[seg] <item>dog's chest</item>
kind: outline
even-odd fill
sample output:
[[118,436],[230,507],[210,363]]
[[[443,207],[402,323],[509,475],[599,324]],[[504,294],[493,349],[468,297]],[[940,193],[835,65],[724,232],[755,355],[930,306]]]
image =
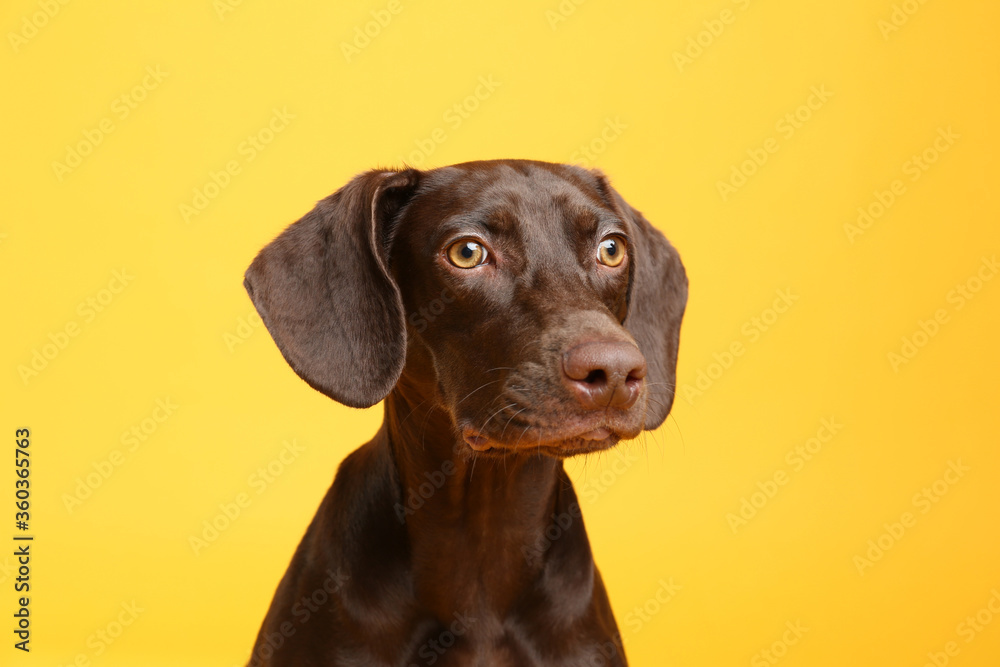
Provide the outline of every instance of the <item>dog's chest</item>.
[[[430,630],[422,629],[414,633],[412,648],[400,663],[401,667],[557,667],[579,667],[583,665],[618,665],[616,652],[609,642],[586,641],[563,643],[559,655],[553,654],[551,647],[545,649],[533,640],[529,632],[510,621],[506,622],[494,616],[456,614],[455,621],[446,627],[437,626]],[[567,635],[572,636],[581,634],[570,630]]]

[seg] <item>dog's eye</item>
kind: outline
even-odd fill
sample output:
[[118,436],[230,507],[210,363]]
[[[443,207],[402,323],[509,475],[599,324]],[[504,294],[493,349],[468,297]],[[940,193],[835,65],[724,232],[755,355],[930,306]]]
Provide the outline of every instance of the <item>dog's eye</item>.
[[601,241],[598,250],[598,260],[600,263],[610,267],[618,267],[623,261],[626,254],[626,248],[624,240],[619,237],[611,236]]
[[450,262],[457,267],[465,269],[470,269],[485,263],[487,258],[487,252],[484,246],[474,240],[464,239],[456,242],[450,245],[447,250],[447,255]]

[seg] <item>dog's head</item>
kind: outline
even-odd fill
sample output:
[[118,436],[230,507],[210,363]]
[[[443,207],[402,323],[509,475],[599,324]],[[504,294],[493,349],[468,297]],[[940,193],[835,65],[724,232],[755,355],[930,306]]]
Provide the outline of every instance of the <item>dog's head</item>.
[[687,296],[687,279],[677,251],[645,218],[622,199],[603,175],[577,167],[529,161],[506,160],[467,163],[429,171],[372,171],[356,177],[264,248],[246,272],[245,285],[267,328],[291,367],[314,388],[350,407],[370,407],[390,393],[404,372],[419,375],[434,402],[451,416],[457,436],[475,450],[498,454],[531,450],[561,457],[605,448],[663,423],[673,402],[679,333]]

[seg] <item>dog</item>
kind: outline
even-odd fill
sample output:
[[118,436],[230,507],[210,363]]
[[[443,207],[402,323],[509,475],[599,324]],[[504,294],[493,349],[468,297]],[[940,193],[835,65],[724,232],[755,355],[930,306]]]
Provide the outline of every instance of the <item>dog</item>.
[[568,457],[605,450],[662,424],[673,403],[680,328],[689,290],[685,269],[675,248],[595,170],[524,159],[469,162],[431,170],[373,170],[359,175],[289,227],[259,253],[245,274],[245,288],[287,363],[313,388],[348,407],[365,408],[384,400],[384,422],[374,438],[346,457],[282,578],[260,629],[249,664],[256,666],[554,666],[627,665],[624,648],[602,579],[594,563],[574,489],[562,463]]

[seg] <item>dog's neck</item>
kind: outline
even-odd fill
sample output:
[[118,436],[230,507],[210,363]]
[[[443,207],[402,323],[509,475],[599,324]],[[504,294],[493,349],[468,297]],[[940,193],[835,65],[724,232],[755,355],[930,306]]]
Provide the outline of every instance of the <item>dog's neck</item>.
[[567,575],[579,578],[577,591],[588,601],[592,584],[593,564],[576,497],[560,460],[532,453],[499,458],[477,455],[456,435],[449,415],[428,393],[434,389],[409,381],[406,373],[385,402],[384,432],[396,465],[400,484],[400,500],[395,513],[405,523],[411,550],[415,593],[439,618],[491,609],[510,609],[523,591],[537,582],[548,559],[565,560],[559,565],[572,571]]

